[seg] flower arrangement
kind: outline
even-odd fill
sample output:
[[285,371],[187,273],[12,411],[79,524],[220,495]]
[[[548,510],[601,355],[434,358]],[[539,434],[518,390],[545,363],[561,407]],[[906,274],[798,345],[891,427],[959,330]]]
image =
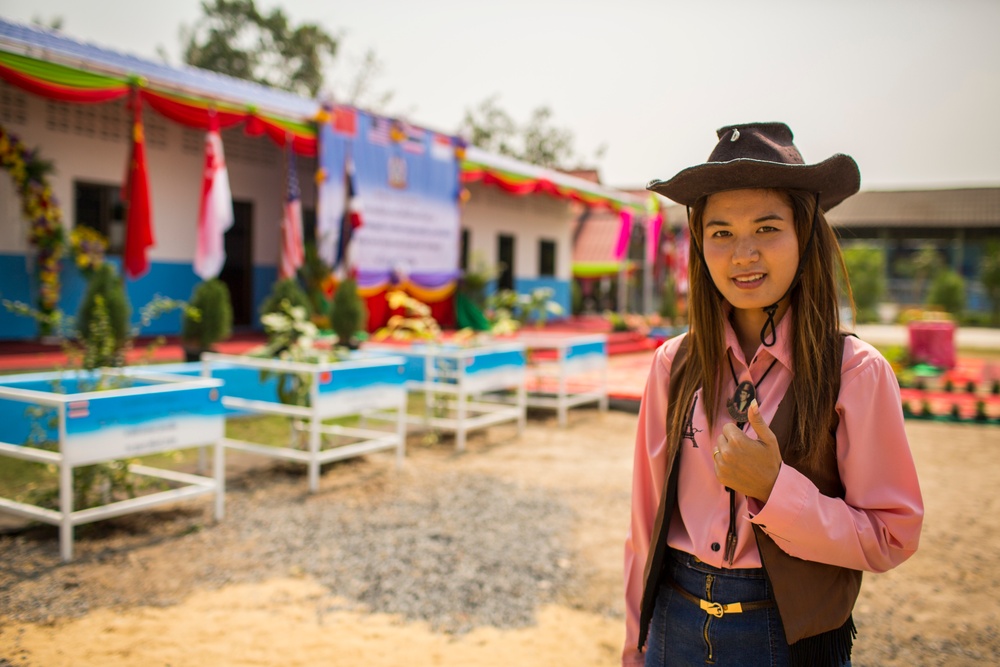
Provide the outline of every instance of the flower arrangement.
[[77,267],[84,276],[88,278],[103,265],[108,242],[104,235],[90,227],[81,225],[74,228],[70,234],[70,243],[71,253]]
[[[294,306],[286,299],[281,299],[276,311],[265,313],[260,317],[268,338],[268,343],[253,352],[254,356],[279,359],[296,362],[323,363],[343,360],[349,356],[345,348],[334,346],[331,337],[320,338],[318,327],[311,321],[307,307],[299,305]],[[280,402],[290,405],[308,406],[311,378],[308,374],[264,370],[260,372],[262,382],[274,376],[278,380],[277,392]]]
[[380,341],[388,339],[397,340],[412,340],[416,339],[431,340],[439,339],[442,333],[439,324],[432,316],[430,307],[401,290],[392,290],[385,295],[391,310],[402,310],[404,314],[391,316],[385,326],[376,331],[372,340]]
[[[35,151],[29,149],[16,137],[0,125],[0,163],[10,174],[14,181],[16,191],[21,197],[23,215],[30,223],[28,237],[29,243],[37,249],[37,260],[39,276],[39,309],[43,314],[50,315],[57,309],[60,293],[60,261],[65,249],[65,235],[61,219],[61,212],[47,179],[47,175],[52,169],[51,163],[41,160]],[[45,321],[39,320],[43,335],[48,333]]]

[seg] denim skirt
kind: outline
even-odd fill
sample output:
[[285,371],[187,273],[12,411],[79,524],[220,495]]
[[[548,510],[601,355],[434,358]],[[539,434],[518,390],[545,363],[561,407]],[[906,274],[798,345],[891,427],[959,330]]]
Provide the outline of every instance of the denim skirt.
[[716,616],[706,612],[695,602],[676,590],[674,583],[696,598],[722,604],[773,601],[772,589],[762,568],[746,569],[720,569],[713,567],[686,553],[672,549],[664,565],[663,580],[650,624],[645,653],[645,667],[712,665],[720,667],[781,667],[789,664],[789,652],[779,614],[775,605]]

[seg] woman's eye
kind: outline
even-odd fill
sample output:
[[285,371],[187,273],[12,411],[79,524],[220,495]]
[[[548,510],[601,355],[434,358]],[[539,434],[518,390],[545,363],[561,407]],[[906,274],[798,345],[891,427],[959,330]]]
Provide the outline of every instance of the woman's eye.
[[758,233],[763,232],[768,232],[779,231],[776,227],[768,225],[764,225],[760,227],[757,229]]
[[730,232],[726,230],[718,230],[713,232],[711,236],[713,238],[719,238],[731,236]]

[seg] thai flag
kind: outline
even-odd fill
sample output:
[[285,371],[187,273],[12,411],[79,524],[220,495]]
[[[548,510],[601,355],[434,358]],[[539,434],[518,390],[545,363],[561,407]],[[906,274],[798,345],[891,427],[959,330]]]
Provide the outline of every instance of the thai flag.
[[350,267],[350,257],[351,243],[355,231],[363,225],[361,201],[357,194],[355,183],[355,172],[353,163],[348,161],[345,176],[347,195],[347,204],[341,222],[341,232],[334,267],[341,278],[346,276]]
[[435,133],[431,145],[431,157],[438,160],[448,161],[455,159],[455,150],[450,136]]
[[288,146],[287,173],[287,193],[281,225],[281,253],[279,271],[279,279],[286,279],[294,277],[297,270],[304,262],[304,250],[301,205],[301,198],[293,150]]
[[89,401],[75,401],[68,404],[68,412],[67,417],[73,419],[87,417],[89,416]]
[[406,135],[401,144],[402,149],[406,152],[416,155],[422,155],[425,151],[425,139],[426,133],[423,129],[404,123],[402,132]]

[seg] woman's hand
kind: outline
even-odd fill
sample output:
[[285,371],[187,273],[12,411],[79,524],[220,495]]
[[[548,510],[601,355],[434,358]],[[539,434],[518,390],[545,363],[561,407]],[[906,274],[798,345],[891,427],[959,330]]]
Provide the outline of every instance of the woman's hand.
[[757,401],[753,400],[748,411],[749,422],[759,439],[753,440],[748,436],[734,423],[726,424],[717,440],[716,448],[713,454],[717,478],[725,486],[745,495],[766,503],[779,473],[782,461],[777,439],[761,415]]

